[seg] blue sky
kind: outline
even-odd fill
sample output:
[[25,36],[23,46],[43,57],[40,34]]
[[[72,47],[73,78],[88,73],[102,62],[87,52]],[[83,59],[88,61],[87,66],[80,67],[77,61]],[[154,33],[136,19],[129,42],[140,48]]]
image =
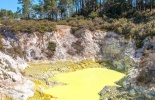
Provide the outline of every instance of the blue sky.
[[18,4],[18,0],[0,0],[0,9],[4,9],[11,10],[14,12],[16,12],[17,11],[17,7],[22,7],[20,6],[22,5]]
[[[14,12],[18,11],[17,10],[17,7],[21,7],[21,4],[18,4],[18,0],[0,0],[0,9],[4,9],[11,10]],[[37,2],[37,0],[33,0],[35,1],[36,4]]]

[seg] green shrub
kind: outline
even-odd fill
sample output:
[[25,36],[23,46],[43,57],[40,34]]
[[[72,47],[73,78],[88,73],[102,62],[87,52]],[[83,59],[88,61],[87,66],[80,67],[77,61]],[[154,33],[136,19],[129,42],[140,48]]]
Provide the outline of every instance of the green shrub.
[[65,20],[61,20],[57,22],[59,26],[60,25],[68,25],[67,21]]
[[102,31],[104,29],[108,31],[110,30],[110,26],[111,24],[107,22],[104,22],[101,27]]
[[48,30],[49,32],[56,31],[56,27],[52,27],[52,26],[48,28]]
[[2,35],[0,33],[0,50],[4,49],[3,48],[2,39]]
[[71,27],[72,33],[74,34],[78,29],[78,27]]
[[92,20],[94,24],[95,25],[99,25],[103,24],[103,22],[102,18],[97,17]]
[[85,20],[79,20],[78,23],[78,27],[81,28],[86,28],[84,29],[88,28],[87,21]]
[[84,16],[80,15],[81,16],[76,16],[77,20],[84,20]]
[[108,18],[104,13],[102,17],[103,19],[107,19]]
[[115,31],[117,32],[115,33],[122,34],[122,28],[121,27],[117,27]]
[[76,42],[73,42],[71,46],[75,49],[77,54],[83,53],[81,52],[84,50],[84,46],[82,46],[81,42],[82,44],[81,40],[77,40]]
[[12,47],[14,48],[7,49],[7,51],[10,55],[14,57],[14,58],[18,56],[23,57],[24,57],[24,55],[20,47]]
[[78,19],[76,17],[70,17],[66,20],[68,21],[66,22],[75,21]]
[[[89,20],[86,22],[88,29],[90,29],[91,31],[95,31],[93,29],[95,25],[94,24],[91,20]],[[97,24],[96,26],[98,26]]]
[[93,19],[94,19],[94,18],[99,16],[99,13],[97,12],[92,11],[88,16]]
[[69,26],[76,27],[78,26],[77,20],[73,21],[69,21],[68,24]]
[[51,42],[49,43],[47,48],[49,49],[47,50],[54,51],[55,51],[56,47],[56,43],[55,42]]
[[19,20],[21,21],[15,20],[2,20],[1,22],[2,24],[0,30],[1,31],[5,29],[13,31],[14,33],[18,33],[22,32],[27,33],[39,32],[43,33],[49,31],[49,32],[57,30],[56,29],[56,27],[57,23],[46,20]]
[[43,28],[39,28],[38,31],[40,33],[45,33],[46,32]]

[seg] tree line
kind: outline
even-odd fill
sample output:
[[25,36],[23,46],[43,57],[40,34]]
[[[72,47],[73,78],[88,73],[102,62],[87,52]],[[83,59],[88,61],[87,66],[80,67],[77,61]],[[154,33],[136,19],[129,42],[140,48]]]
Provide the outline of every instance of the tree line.
[[122,14],[123,12],[134,11],[144,10],[145,11],[149,9],[151,12],[155,5],[155,0],[37,0],[37,4],[34,4],[34,0],[18,0],[18,3],[22,5],[22,7],[17,9],[17,12],[13,13],[12,11],[3,9],[0,10],[0,18],[6,18],[15,19],[19,18],[24,19],[44,19],[55,20],[66,19],[69,17],[78,15],[82,15],[85,17],[90,17],[97,16],[102,17],[104,13],[105,14],[107,15],[110,14],[116,16],[118,16]]
[[0,18],[9,19],[7,18],[12,19],[18,19],[19,17],[19,15],[16,11],[15,13],[10,10],[2,9],[0,11]]

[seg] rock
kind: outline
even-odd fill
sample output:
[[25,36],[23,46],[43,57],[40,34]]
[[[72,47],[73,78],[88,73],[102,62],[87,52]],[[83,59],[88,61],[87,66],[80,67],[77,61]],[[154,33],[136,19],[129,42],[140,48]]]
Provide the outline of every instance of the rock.
[[107,93],[108,92],[110,92],[109,86],[105,86],[103,90],[102,88],[102,92],[101,90],[100,94],[104,94],[103,95]]
[[123,85],[122,83],[123,88],[127,89],[130,88],[130,83],[127,81],[123,81]]
[[27,100],[28,98],[33,96],[34,94],[34,88],[33,90],[34,86],[34,85],[31,81],[27,80],[23,85],[18,85],[14,87],[14,92],[11,94],[13,99],[16,100]]
[[[147,99],[149,100],[154,100],[155,99],[155,97],[153,97],[149,94],[144,94]],[[154,99],[153,99],[153,98],[154,98]]]
[[17,59],[12,58],[12,57],[1,52],[0,53],[0,68],[1,72],[0,77],[1,75],[0,82],[0,87],[1,93],[6,95],[10,97],[14,100],[27,100],[27,98],[32,97],[34,94],[34,86],[33,82],[30,81],[22,76],[21,71],[21,69],[23,69],[27,67],[28,66],[25,62],[25,61],[18,57],[17,58]]
[[[90,30],[86,30],[80,29],[82,30],[77,30],[74,35],[71,32],[71,26],[57,25],[57,31],[55,32],[47,32],[42,35],[39,33],[33,32],[35,33],[30,34],[26,33],[22,33],[18,34],[12,38],[9,37],[3,38],[4,43],[2,44],[6,44],[10,47],[20,47],[22,52],[24,52],[24,55],[27,61],[46,60],[53,59],[51,60],[55,60],[66,59],[64,60],[71,59],[76,59],[76,61],[82,61],[80,60],[90,59],[101,62],[104,61],[109,61],[113,59],[113,58],[118,59],[124,57],[125,54],[130,57],[134,58],[135,52],[135,44],[134,40],[127,41],[120,35],[115,34],[117,33],[111,32],[105,32],[99,31],[91,32]],[[49,56],[47,47],[50,42],[52,42],[56,43],[56,49],[50,57]],[[73,43],[77,42],[75,41],[80,41],[81,46],[83,46],[83,50],[80,50],[80,53],[76,53],[79,46],[73,48]],[[10,34],[10,32],[7,33]],[[9,47],[4,47],[7,48]]]
[[[115,86],[107,86],[105,89],[105,86],[99,94],[100,96],[100,100],[112,100],[116,99],[121,100],[127,100],[125,99],[127,95],[127,92],[122,91],[122,89]],[[107,90],[107,87],[109,91],[105,91]],[[104,91],[104,92],[103,93],[103,91]]]
[[107,89],[107,87],[102,89],[100,93],[100,100],[104,100],[104,98],[108,98],[108,100],[112,99],[109,97],[112,97],[116,99],[123,100],[154,100],[155,98],[155,91],[154,87],[151,87],[138,85],[136,81],[135,82],[136,75],[138,75],[137,69],[135,68],[136,69],[132,69],[128,75],[124,77],[120,80],[117,82],[116,83],[116,84],[122,86],[118,88],[116,87],[110,87],[109,85],[108,90],[111,92],[106,91]]
[[2,43],[4,46],[3,47],[8,49],[13,48],[10,43],[11,42],[3,38],[2,39]]
[[136,95],[136,91],[133,89],[129,91],[129,95],[131,96],[135,96]]

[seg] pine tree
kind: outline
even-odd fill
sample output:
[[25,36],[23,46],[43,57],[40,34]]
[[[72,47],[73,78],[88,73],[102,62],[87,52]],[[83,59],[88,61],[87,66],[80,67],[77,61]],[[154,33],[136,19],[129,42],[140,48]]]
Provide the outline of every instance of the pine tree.
[[31,18],[32,10],[32,1],[30,0],[18,0],[18,3],[21,4],[22,4],[22,19],[30,19]]

